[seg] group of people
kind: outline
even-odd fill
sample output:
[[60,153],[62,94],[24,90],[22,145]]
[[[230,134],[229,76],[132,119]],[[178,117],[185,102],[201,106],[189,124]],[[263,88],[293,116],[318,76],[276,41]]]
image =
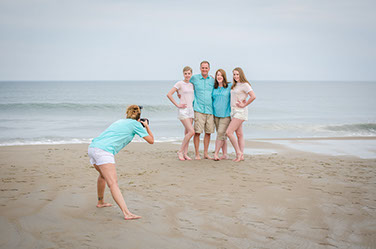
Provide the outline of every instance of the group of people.
[[[195,152],[195,159],[199,160],[201,159],[199,151],[200,136],[204,131],[204,158],[217,160],[228,159],[227,150],[227,136],[235,150],[236,154],[235,163],[244,160],[244,148],[245,144],[242,123],[248,119],[248,105],[252,103],[256,97],[254,92],[242,69],[238,67],[233,70],[233,83],[227,82],[226,72],[222,69],[217,70],[214,78],[209,75],[210,65],[209,61],[201,61],[200,66],[201,74],[192,75],[192,69],[188,66],[183,69],[184,80],[177,82],[167,95],[170,100],[178,109],[178,118],[184,126],[185,134],[182,144],[177,154],[180,160],[193,160],[187,155],[189,142],[193,136]],[[209,156],[208,151],[211,135],[217,129],[217,136],[215,146],[214,159]],[[179,103],[177,103],[173,97],[173,93],[178,93]],[[223,155],[219,157],[220,149]]]
[[[181,121],[185,129],[185,135],[178,153],[179,160],[191,160],[187,153],[190,139],[194,136],[195,158],[200,160],[199,148],[200,134],[205,132],[204,141],[204,158],[211,159],[208,153],[211,133],[214,133],[214,125],[217,130],[217,137],[214,160],[227,159],[227,135],[235,149],[237,162],[244,160],[244,141],[242,123],[247,120],[248,114],[247,106],[255,99],[255,95],[241,68],[234,68],[233,73],[233,83],[228,83],[225,71],[221,69],[217,70],[214,78],[209,76],[210,64],[206,60],[200,63],[201,74],[192,75],[192,69],[188,67],[183,68],[184,80],[176,83],[167,96],[178,109],[178,117]],[[140,120],[141,112],[140,106],[132,105],[127,108],[126,119],[121,119],[113,123],[97,137],[93,139],[88,149],[89,161],[99,173],[97,184],[98,208],[109,207],[113,205],[104,201],[104,195],[106,184],[109,188],[113,198],[122,211],[125,220],[138,219],[142,217],[130,212],[118,185],[114,156],[123,148],[130,143],[136,134],[142,138],[150,144],[154,144],[154,138],[147,121]],[[178,104],[172,96],[177,91],[181,99]],[[223,153],[222,157],[217,156],[221,148]],[[233,133],[236,132],[237,139]]]

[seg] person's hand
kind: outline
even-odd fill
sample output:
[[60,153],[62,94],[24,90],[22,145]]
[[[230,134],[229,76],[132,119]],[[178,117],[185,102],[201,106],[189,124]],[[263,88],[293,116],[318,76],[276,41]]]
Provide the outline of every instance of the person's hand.
[[239,99],[236,103],[236,106],[240,108],[244,108],[246,105],[246,100],[240,101]]
[[141,121],[141,120],[139,121],[143,124],[145,128],[148,127],[148,122],[146,121]]
[[176,106],[180,109],[186,108],[188,106],[185,104],[179,104]]

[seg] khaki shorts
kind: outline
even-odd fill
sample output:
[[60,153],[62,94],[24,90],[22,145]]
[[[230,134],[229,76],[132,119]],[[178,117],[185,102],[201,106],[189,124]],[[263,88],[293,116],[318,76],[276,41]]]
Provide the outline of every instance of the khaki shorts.
[[214,116],[211,114],[205,114],[194,111],[194,127],[195,133],[203,133],[205,130],[205,133],[214,133]]
[[226,140],[227,138],[226,131],[231,121],[231,118],[229,117],[214,117],[215,124],[217,132],[217,136],[216,140]]

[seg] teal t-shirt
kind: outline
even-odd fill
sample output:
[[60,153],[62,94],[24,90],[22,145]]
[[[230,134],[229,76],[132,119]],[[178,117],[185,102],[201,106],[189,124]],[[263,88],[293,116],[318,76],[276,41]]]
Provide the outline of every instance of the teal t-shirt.
[[130,143],[136,134],[141,137],[144,137],[149,135],[141,123],[133,119],[120,119],[112,124],[103,132],[96,138],[93,139],[89,147],[95,148],[99,148],[103,150],[107,151],[115,155],[123,148]]
[[213,109],[212,92],[214,88],[214,79],[210,76],[209,75],[206,79],[200,74],[196,74],[198,75],[193,75],[190,80],[190,81],[194,86],[194,100],[193,107],[194,111],[195,111],[206,114],[213,114]]
[[217,89],[214,88],[212,93],[213,99],[213,115],[216,117],[229,117],[231,112],[231,107],[230,103],[231,99],[231,89],[232,83],[229,83],[227,88],[222,87],[218,87]]

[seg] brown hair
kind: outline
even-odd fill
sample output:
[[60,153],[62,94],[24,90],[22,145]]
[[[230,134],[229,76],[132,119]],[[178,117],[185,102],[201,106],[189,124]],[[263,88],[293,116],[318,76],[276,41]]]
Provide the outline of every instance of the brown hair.
[[127,108],[126,113],[127,118],[133,119],[137,120],[140,119],[141,113],[141,111],[138,105],[131,105]]
[[191,71],[191,74],[193,72],[191,67],[187,66],[183,68],[183,73],[186,71]]
[[210,69],[210,63],[207,61],[202,61],[200,64],[200,68],[203,63],[207,63]]
[[235,67],[237,68],[233,69],[233,73],[235,71],[239,72],[239,82],[236,82],[234,78],[233,80],[234,84],[232,85],[231,89],[234,89],[237,83],[241,82],[244,83],[248,83],[251,87],[251,85],[248,80],[247,80],[243,71],[240,67]]
[[218,88],[219,84],[217,80],[217,73],[219,72],[221,73],[223,78],[223,82],[222,83],[224,88],[227,88],[228,86],[228,84],[226,74],[224,70],[222,69],[218,69],[215,74],[215,78],[214,87],[216,89]]

